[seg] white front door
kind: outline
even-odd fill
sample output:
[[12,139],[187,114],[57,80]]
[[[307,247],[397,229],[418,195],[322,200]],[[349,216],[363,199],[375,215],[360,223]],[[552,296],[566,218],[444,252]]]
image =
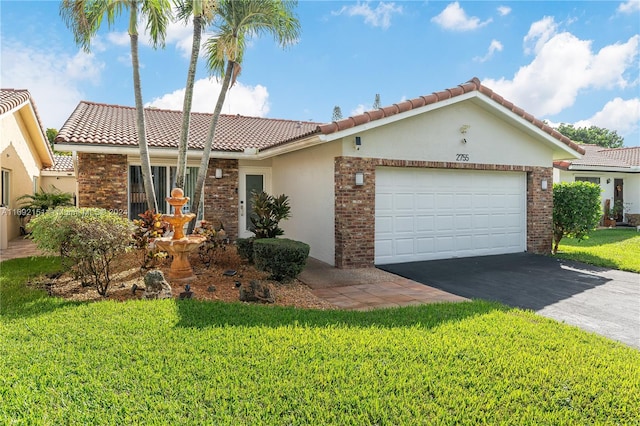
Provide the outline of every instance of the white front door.
[[252,237],[254,234],[250,231],[252,224],[250,219],[253,208],[252,203],[252,193],[262,191],[271,194],[271,168],[241,166],[239,170],[239,233],[239,238],[245,238]]

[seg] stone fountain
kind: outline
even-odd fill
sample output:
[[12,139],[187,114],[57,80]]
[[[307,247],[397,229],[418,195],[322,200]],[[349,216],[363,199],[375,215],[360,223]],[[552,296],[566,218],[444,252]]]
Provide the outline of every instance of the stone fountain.
[[174,232],[172,237],[163,237],[155,239],[155,243],[158,248],[171,254],[173,258],[168,276],[172,281],[185,282],[189,282],[195,278],[190,263],[188,259],[189,253],[195,250],[206,240],[206,236],[200,235],[184,235],[184,225],[194,219],[196,215],[192,213],[182,214],[182,206],[188,202],[189,198],[184,196],[182,189],[178,188],[174,188],[171,192],[171,196],[166,198],[167,202],[174,208],[174,214],[162,215],[162,220],[168,222],[171,226]]

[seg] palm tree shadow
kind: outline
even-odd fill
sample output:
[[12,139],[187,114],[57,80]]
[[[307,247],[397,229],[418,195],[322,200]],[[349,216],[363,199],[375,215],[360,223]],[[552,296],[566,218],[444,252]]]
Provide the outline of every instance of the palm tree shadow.
[[418,326],[426,328],[432,328],[446,322],[462,320],[466,318],[484,314],[494,311],[505,311],[511,308],[495,302],[477,301],[457,303],[443,303],[366,311],[326,310],[300,309],[291,307],[272,306],[190,300],[177,300],[176,303],[179,320],[175,326],[189,328],[228,327],[279,327],[288,326],[325,327],[332,326],[396,328],[401,327]]

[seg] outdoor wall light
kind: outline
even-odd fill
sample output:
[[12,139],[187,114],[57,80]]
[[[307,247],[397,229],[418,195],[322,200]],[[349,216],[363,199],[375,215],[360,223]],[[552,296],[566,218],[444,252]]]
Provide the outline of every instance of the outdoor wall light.
[[541,186],[542,190],[545,190],[546,191],[548,187],[548,183],[546,179],[545,179],[541,181]]
[[606,182],[608,184],[610,184],[611,180],[609,177]]
[[217,179],[221,179],[223,177],[223,173],[221,168],[216,168],[215,171],[215,178]]
[[364,173],[362,172],[356,172],[355,175],[355,185],[360,186],[364,185]]
[[354,146],[355,150],[360,150],[360,149],[362,145],[362,141],[360,136],[356,136],[354,142]]

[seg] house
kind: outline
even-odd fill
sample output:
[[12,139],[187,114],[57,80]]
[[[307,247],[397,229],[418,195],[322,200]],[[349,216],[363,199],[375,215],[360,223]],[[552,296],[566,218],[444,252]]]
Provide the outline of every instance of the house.
[[[221,116],[209,162],[209,172],[205,183],[203,213],[205,220],[220,219],[231,238],[249,236],[250,191],[262,189],[273,194],[289,195],[293,216],[282,224],[286,236],[310,244],[311,256],[340,268],[365,267],[387,263],[518,252],[549,253],[551,246],[553,161],[578,158],[585,151],[567,138],[497,94],[475,78],[461,85],[327,124],[235,116]],[[78,205],[104,207],[131,216],[144,209],[133,108],[81,102],[62,128],[56,140],[57,148],[77,154]],[[145,110],[150,157],[159,201],[168,195],[175,170],[181,112],[154,109]],[[192,113],[189,166],[197,166],[211,115]],[[185,193],[192,192],[192,183],[186,182]]]
[[54,154],[53,156],[54,162],[52,166],[41,169],[40,188],[46,191],[48,191],[54,188],[62,192],[73,194],[75,199],[77,192],[77,184],[75,176],[74,157],[71,155],[66,155]]
[[0,221],[0,249],[7,248],[7,242],[19,236],[20,232],[19,197],[32,194],[39,189],[42,169],[54,166],[53,153],[40,120],[35,104],[28,90],[0,89],[0,158],[1,180]]
[[633,226],[640,226],[640,147],[614,148],[605,148],[600,146],[584,144],[579,146],[586,152],[581,159],[554,161],[554,182],[563,182],[586,181],[598,184],[602,187],[603,209],[606,202],[611,208],[618,204],[623,207],[623,211],[618,211],[615,218],[617,222],[625,222]]

